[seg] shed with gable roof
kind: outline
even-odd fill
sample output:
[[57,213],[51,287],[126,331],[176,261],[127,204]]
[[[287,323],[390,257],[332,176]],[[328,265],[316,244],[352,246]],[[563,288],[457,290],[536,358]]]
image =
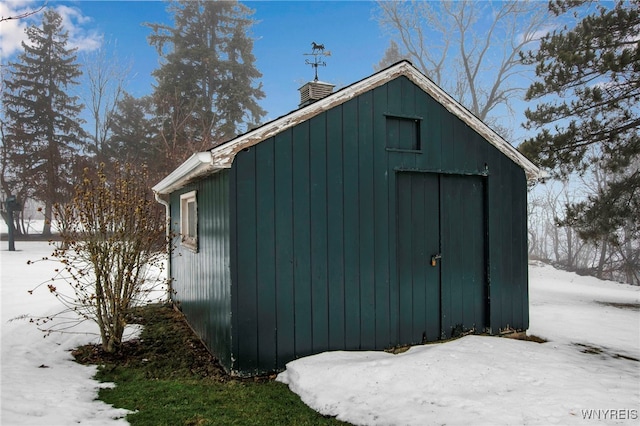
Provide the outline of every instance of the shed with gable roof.
[[174,299],[191,325],[228,372],[242,376],[281,370],[293,359],[329,350],[377,350],[450,338],[465,333],[499,333],[507,329],[528,329],[527,218],[527,182],[537,178],[539,170],[515,149],[409,63],[404,61],[304,106],[210,150],[192,156],[153,188],[159,201],[166,204],[173,232],[181,236],[169,259]]

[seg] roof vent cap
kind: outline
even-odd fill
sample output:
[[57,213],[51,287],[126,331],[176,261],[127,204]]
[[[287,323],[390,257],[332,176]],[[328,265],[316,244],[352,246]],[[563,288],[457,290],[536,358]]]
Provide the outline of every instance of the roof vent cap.
[[328,83],[320,81],[311,81],[302,86],[299,90],[300,92],[300,102],[299,107],[305,106],[324,98],[332,93],[335,85]]

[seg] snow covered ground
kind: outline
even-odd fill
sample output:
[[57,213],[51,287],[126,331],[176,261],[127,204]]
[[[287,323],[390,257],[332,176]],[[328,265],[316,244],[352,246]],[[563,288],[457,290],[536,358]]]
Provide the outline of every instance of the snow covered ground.
[[60,306],[46,288],[41,288],[31,295],[27,292],[40,283],[52,277],[55,266],[52,262],[42,262],[27,266],[28,259],[34,261],[51,254],[52,248],[45,242],[16,242],[16,252],[7,252],[7,242],[3,241],[0,253],[1,319],[1,353],[0,357],[1,373],[1,412],[0,425],[39,425],[62,426],[75,424],[96,425],[129,424],[123,418],[127,412],[95,400],[99,388],[105,386],[92,379],[97,367],[82,366],[74,362],[70,350],[87,343],[98,341],[95,334],[87,335],[82,332],[94,333],[98,330],[92,324],[84,323],[75,332],[81,334],[53,334],[46,337],[33,325],[24,320],[14,320],[23,315],[42,316],[59,312]]
[[529,334],[550,340],[544,344],[493,337],[468,336],[451,342],[414,347],[404,353],[396,355],[380,352],[330,352],[294,361],[277,377],[300,396],[305,403],[321,413],[358,425],[539,425],[595,424],[639,424],[640,414],[640,288],[576,275],[539,264],[531,264],[530,269],[530,325]]
[[[417,347],[398,355],[379,352],[330,352],[294,361],[278,377],[315,410],[355,424],[378,425],[466,425],[639,424],[640,411],[640,288],[578,276],[541,265],[530,265],[531,327],[529,333],[548,339],[544,344],[491,337],[468,336],[451,342]],[[70,350],[96,338],[83,334],[52,335],[46,338],[29,323],[13,319],[25,314],[42,315],[58,311],[56,301],[45,289],[28,294],[28,290],[51,277],[52,263],[45,262],[27,266],[26,262],[48,255],[51,251],[46,242],[16,242],[17,252],[8,252],[4,241],[0,247],[1,285],[1,425],[98,425],[125,424],[125,412],[95,400],[100,384],[92,379],[95,369],[73,363]],[[80,331],[95,332],[89,323]]]

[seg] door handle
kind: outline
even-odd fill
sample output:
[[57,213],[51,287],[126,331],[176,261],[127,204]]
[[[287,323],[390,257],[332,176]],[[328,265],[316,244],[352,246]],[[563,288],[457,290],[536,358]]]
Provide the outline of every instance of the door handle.
[[439,253],[431,256],[431,266],[434,267],[437,265],[437,260],[442,258],[442,255]]

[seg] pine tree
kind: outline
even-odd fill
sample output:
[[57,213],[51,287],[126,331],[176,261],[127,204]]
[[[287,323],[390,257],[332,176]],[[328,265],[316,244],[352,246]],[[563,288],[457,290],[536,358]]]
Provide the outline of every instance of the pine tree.
[[105,145],[105,157],[122,163],[143,164],[149,165],[153,160],[153,149],[151,145],[154,134],[151,118],[150,97],[136,98],[125,92],[118,103],[111,119],[110,129],[111,133]]
[[252,11],[238,2],[218,1],[180,1],[170,1],[169,11],[174,15],[175,26],[148,24],[154,30],[148,41],[157,49],[163,63],[153,74],[158,82],[153,95],[157,115],[163,120],[160,135],[167,157],[174,163],[181,161],[196,151],[209,148],[258,123],[265,113],[257,101],[265,96],[260,85],[255,83],[262,75],[255,67],[255,58],[252,52],[254,42],[248,35],[253,20],[249,18]]
[[[5,140],[11,149],[7,158],[20,179],[33,185],[33,196],[45,204],[45,217],[51,218],[53,204],[68,199],[72,187],[71,178],[72,169],[77,153],[85,145],[85,133],[81,126],[82,120],[78,117],[82,107],[77,98],[66,91],[76,84],[81,72],[76,60],[76,49],[67,49],[68,33],[63,29],[61,16],[52,9],[44,13],[41,27],[31,26],[26,31],[30,43],[22,43],[24,51],[17,62],[11,63],[3,98],[6,119]],[[52,231],[48,222],[43,229],[43,234],[48,235]]]
[[497,111],[505,107],[511,112],[511,103],[525,92],[520,76],[526,71],[518,54],[536,41],[540,30],[546,26],[548,15],[536,1],[508,1],[492,2],[462,0],[458,1],[405,1],[378,1],[378,23],[398,42],[389,46],[379,66],[385,65],[388,57],[406,57],[425,74],[467,108],[480,119],[497,128]]
[[[536,109],[526,111],[526,128],[540,130],[537,136],[524,142],[518,149],[541,166],[551,170],[554,177],[566,178],[575,173],[581,174],[595,168],[602,170],[608,175],[608,185],[581,202],[568,206],[566,217],[562,224],[575,227],[582,238],[596,242],[606,239],[617,247],[629,246],[630,241],[636,248],[623,255],[633,262],[634,256],[637,270],[640,235],[640,107],[640,0],[618,1],[610,8],[599,4],[594,11],[583,18],[572,28],[552,32],[542,39],[538,50],[523,56],[524,61],[536,65],[537,81],[528,89],[527,100],[541,100]],[[550,2],[550,10],[558,15],[582,12],[587,2],[571,0]]]

